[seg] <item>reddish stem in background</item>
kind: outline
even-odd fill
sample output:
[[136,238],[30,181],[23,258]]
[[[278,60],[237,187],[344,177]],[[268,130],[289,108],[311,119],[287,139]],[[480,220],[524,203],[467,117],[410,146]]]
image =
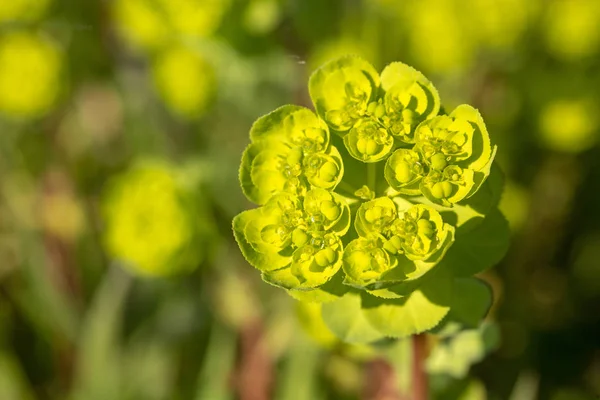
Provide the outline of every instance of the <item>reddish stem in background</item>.
[[262,324],[260,320],[253,320],[246,324],[242,329],[240,336],[240,359],[238,363],[236,382],[236,387],[239,400],[268,400],[272,398],[272,388],[274,381],[274,371],[271,358],[265,345],[264,338],[264,332]]
[[396,377],[393,367],[389,362],[382,358],[381,358],[370,361],[366,364],[365,379],[365,384],[363,396],[363,400],[408,400],[401,397],[397,390],[395,383]]
[[427,338],[425,334],[421,334],[417,335],[414,335],[412,339],[413,348],[412,361],[412,400],[428,400],[428,382],[427,375],[424,364],[427,356]]

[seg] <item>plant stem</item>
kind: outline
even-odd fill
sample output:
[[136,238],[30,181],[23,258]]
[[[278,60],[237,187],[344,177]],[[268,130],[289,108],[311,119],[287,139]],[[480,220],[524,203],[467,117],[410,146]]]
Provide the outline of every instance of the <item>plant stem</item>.
[[376,189],[376,168],[377,168],[375,163],[368,163],[367,166],[367,184],[369,188],[375,195],[375,197],[377,192]]
[[412,337],[413,344],[412,359],[412,400],[428,400],[428,380],[424,365],[427,354],[427,339],[425,334],[419,334]]
[[340,181],[336,188],[336,190],[346,197],[357,199],[356,195],[355,194],[356,190],[353,186],[342,180],[343,181]]

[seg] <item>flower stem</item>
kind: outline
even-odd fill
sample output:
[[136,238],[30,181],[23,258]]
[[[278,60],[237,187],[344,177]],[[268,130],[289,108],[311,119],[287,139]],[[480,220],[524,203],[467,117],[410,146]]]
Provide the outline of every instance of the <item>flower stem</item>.
[[376,172],[376,168],[377,168],[375,163],[368,163],[367,166],[367,184],[369,188],[376,195],[377,191],[376,190],[376,179],[377,181]]

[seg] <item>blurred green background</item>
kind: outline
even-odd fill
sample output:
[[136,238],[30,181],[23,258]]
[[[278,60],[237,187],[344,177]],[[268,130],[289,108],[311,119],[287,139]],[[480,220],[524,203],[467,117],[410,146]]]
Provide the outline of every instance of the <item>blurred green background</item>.
[[[236,174],[252,121],[288,102],[309,105],[306,80],[315,67],[343,54],[360,54],[380,69],[393,60],[407,63],[427,74],[447,101],[446,110],[466,102],[480,109],[499,148],[498,158],[507,178],[501,208],[514,231],[510,252],[500,265],[482,275],[494,288],[495,302],[487,322],[497,328],[495,344],[486,358],[467,338],[429,364],[432,399],[586,400],[600,396],[600,1],[585,0],[0,0],[0,399],[164,399],[241,400],[400,399],[401,387],[410,381],[403,341],[378,350],[338,343],[319,321],[319,309],[300,307],[282,291],[267,286],[240,255],[231,233],[231,217],[250,206],[239,188]],[[433,355],[444,339],[430,343]]]

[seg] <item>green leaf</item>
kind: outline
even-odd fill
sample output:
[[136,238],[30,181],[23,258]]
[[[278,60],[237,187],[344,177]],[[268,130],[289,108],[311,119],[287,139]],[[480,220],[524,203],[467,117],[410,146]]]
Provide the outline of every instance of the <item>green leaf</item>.
[[233,398],[233,394],[229,386],[229,380],[231,372],[235,367],[236,357],[236,343],[238,338],[232,330],[225,327],[219,322],[213,320],[209,340],[202,367],[198,376],[195,398],[197,400],[209,399],[214,400],[229,400]]
[[260,270],[267,270],[281,268],[287,265],[291,262],[291,257],[282,256],[275,252],[265,253],[257,251],[248,240],[246,229],[249,223],[255,219],[262,218],[262,213],[260,208],[242,212],[233,219],[233,228],[234,236],[245,259],[254,267]]
[[354,292],[348,292],[341,299],[328,303],[322,305],[322,315],[325,323],[332,332],[342,340],[349,343],[369,343],[383,338],[383,335],[371,326],[363,314],[361,307],[361,299],[360,295]]
[[464,330],[451,337],[440,341],[431,353],[426,363],[427,371],[432,374],[443,374],[451,376],[458,379],[465,377],[468,373],[471,366],[480,361],[491,351],[497,347],[499,339],[498,328],[493,324],[484,323],[480,325],[478,329]]
[[122,394],[122,398],[129,399],[136,399],[159,400],[166,398],[172,393],[175,383],[175,377],[171,372],[176,366],[176,358],[172,351],[171,347],[161,338],[144,339],[138,337],[122,352],[126,357],[124,361],[125,367]]
[[123,320],[124,307],[128,291],[131,285],[131,277],[125,274],[119,268],[113,268],[107,272],[95,295],[82,327],[78,344],[79,350],[77,363],[78,367],[74,385],[73,399],[87,399],[98,400],[112,398],[118,398],[124,382],[122,375],[125,371],[123,363],[124,357],[119,341]]
[[25,374],[17,358],[13,356],[4,349],[2,349],[2,353],[0,353],[0,398],[8,400],[30,400],[34,399]]
[[359,117],[360,113],[366,111],[368,103],[376,93],[379,83],[379,77],[377,71],[368,62],[357,56],[345,56],[327,63],[313,73],[309,80],[309,93],[318,115],[327,122],[329,126],[338,131],[344,132],[350,129]]
[[289,295],[299,301],[311,303],[325,303],[337,300],[350,290],[349,287],[343,284],[343,274],[337,273],[332,279],[320,287],[310,290],[303,290],[291,289],[287,291]]
[[318,343],[326,347],[332,347],[339,343],[339,339],[332,333],[323,320],[322,313],[322,304],[309,302],[298,301],[295,308],[296,314],[301,327],[308,336]]
[[474,328],[478,326],[483,318],[486,316],[493,302],[493,296],[491,287],[485,282],[476,278],[457,278],[454,282],[455,295],[452,302],[451,310],[447,318],[456,321],[460,322],[465,326]]
[[[272,397],[281,400],[325,400],[320,390],[320,375],[315,371],[318,371],[321,363],[321,353],[319,348],[310,342],[304,336],[296,334],[289,346],[284,364],[280,374],[278,374],[276,396]],[[205,398],[212,400],[212,397]],[[301,386],[297,382],[302,382]]]
[[459,228],[456,233],[456,242],[448,252],[442,261],[441,266],[450,268],[457,277],[469,277],[495,265],[500,262],[508,250],[510,242],[510,234],[508,222],[498,209],[494,209],[476,228],[472,229],[467,225]]
[[398,299],[382,299],[367,294],[363,294],[363,313],[372,326],[385,336],[401,338],[429,330],[439,324],[449,311],[452,299],[453,285],[452,277],[449,271],[441,269],[431,276],[416,290],[408,296]]

